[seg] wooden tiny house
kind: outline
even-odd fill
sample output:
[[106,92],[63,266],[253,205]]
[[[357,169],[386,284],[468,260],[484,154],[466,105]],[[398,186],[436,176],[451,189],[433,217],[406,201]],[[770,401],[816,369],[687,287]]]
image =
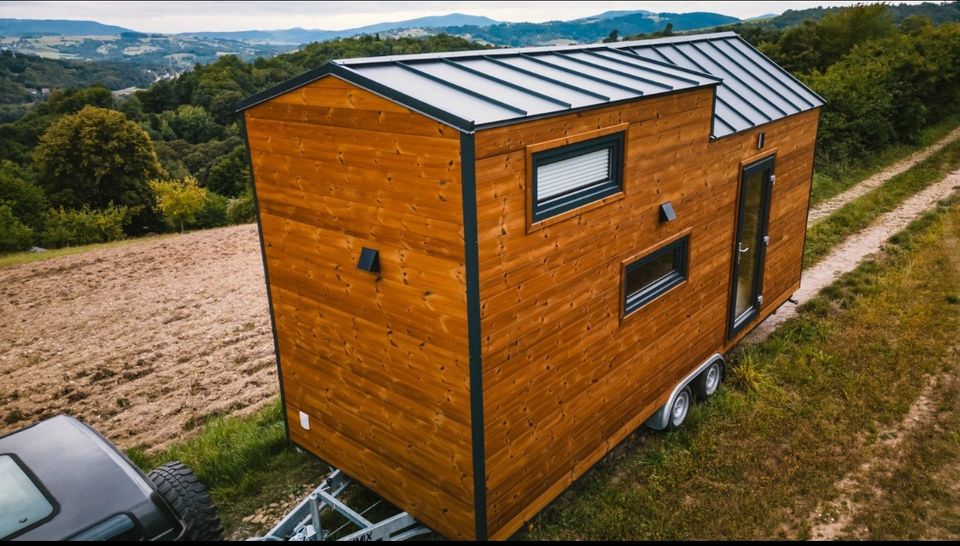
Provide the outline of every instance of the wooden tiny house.
[[628,434],[674,403],[677,391],[715,354],[722,354],[798,289],[821,99],[731,32],[600,45],[481,51],[335,61],[245,102],[241,107],[249,147],[288,433],[293,442],[339,468],[449,538],[507,538]]

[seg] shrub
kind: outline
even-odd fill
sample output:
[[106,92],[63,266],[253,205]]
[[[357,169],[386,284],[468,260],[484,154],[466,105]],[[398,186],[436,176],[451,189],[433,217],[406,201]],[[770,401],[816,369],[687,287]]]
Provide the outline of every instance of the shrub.
[[207,191],[207,197],[202,208],[195,214],[195,226],[199,228],[209,228],[226,226],[228,223],[227,213],[228,207],[228,198],[211,191]]
[[255,219],[255,209],[253,200],[252,191],[249,190],[239,197],[230,200],[227,209],[227,221],[231,224],[237,224],[253,222]]
[[26,250],[32,246],[34,234],[32,229],[18,220],[10,206],[4,204],[0,204],[0,252],[10,252]]
[[150,186],[156,194],[156,208],[169,224],[183,232],[187,225],[194,225],[197,221],[197,216],[207,205],[208,193],[206,189],[199,187],[197,180],[191,176],[180,179],[164,181],[156,180],[150,182]]
[[43,246],[53,248],[107,242],[121,239],[125,236],[123,229],[132,217],[132,212],[129,208],[120,206],[97,210],[86,208],[78,210],[67,210],[62,207],[55,209],[50,209],[45,216],[45,228],[40,237],[40,241]]

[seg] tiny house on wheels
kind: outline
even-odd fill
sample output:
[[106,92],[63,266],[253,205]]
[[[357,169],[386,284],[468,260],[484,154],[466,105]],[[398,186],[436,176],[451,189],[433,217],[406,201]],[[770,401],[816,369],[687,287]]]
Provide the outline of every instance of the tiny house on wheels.
[[475,51],[337,60],[247,100],[240,106],[249,149],[288,435],[295,444],[334,465],[448,538],[506,539],[639,425],[664,428],[681,423],[693,395],[709,396],[722,375],[722,355],[798,289],[821,98],[732,32],[596,45]]

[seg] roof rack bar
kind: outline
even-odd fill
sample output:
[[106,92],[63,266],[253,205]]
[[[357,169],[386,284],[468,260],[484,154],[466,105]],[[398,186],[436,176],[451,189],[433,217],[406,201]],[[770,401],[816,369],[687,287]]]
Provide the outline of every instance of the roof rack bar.
[[815,107],[814,103],[807,99],[803,94],[799,93],[786,84],[766,67],[759,63],[748,55],[744,54],[737,46],[732,45],[733,49],[735,50],[751,63],[770,77],[778,81],[788,90],[794,95],[807,104],[808,107]]
[[[768,121],[771,121],[772,119],[755,106],[745,99],[728,85],[723,88],[728,92],[742,101]],[[702,70],[706,70],[703,66],[681,50],[673,46],[673,44],[666,44],[666,46],[677,53]],[[731,106],[727,102],[723,101],[725,105],[729,107],[741,117],[748,120],[751,125],[755,125],[759,124],[751,120]]]
[[[712,42],[708,41],[707,44],[743,71],[755,81],[761,85],[763,85],[769,89],[775,94],[788,103],[792,107],[796,109],[798,107],[791,101],[782,95],[770,86],[764,83],[747,69],[739,62],[731,57],[728,53],[724,51]],[[758,95],[766,102],[772,106],[784,116],[789,115],[788,113],[773,102],[768,99],[761,93],[755,93]]]
[[506,80],[493,76],[463,65],[445,58],[439,59],[445,64],[504,86],[520,91],[524,93],[561,106],[568,108],[572,107],[571,103],[526,88],[522,86]]
[[565,67],[548,62],[533,56],[521,53],[519,56],[541,65],[572,74],[576,76],[598,82],[605,85],[621,89],[635,94],[642,97],[644,93],[640,90],[618,83],[608,81],[598,77]]
[[[567,60],[593,68],[602,70],[624,77],[646,83],[669,90],[673,90],[674,86],[666,83],[639,76],[580,59],[561,52],[557,52],[553,54]],[[684,80],[694,84],[700,83],[692,80]]]
[[563,81],[554,79],[508,63],[496,58],[483,55],[482,59],[515,71],[553,84],[559,86],[564,87],[583,94],[606,101],[611,101],[610,97],[579,87]]
[[[678,65],[668,61],[662,61],[643,56],[630,49],[623,49],[606,46],[603,49],[631,58],[636,59],[653,64],[662,66],[682,72],[722,82],[722,78],[713,75],[708,73],[702,72]],[[658,53],[661,57],[666,58],[663,54],[653,49],[654,52]],[[648,70],[654,70],[647,67],[643,67]],[[602,56],[609,59],[611,57]],[[680,76],[672,76],[678,78]]]
[[[755,105],[752,101],[747,100],[745,97],[730,86],[727,86],[729,91],[750,106],[754,110],[756,111],[768,121],[771,121],[775,118],[773,118]],[[742,84],[745,88],[750,90],[755,95],[761,99],[770,102],[763,98],[761,94],[754,90],[752,86],[748,85],[746,81],[732,73],[730,73],[731,78]],[[689,43],[690,47],[697,51],[701,55],[710,61],[710,62],[720,66],[720,65],[694,43]]]
[[393,65],[423,77],[439,83],[450,88],[475,97],[494,105],[511,111],[521,115],[527,115],[527,111],[520,108],[498,100],[483,95],[475,91],[459,85],[448,82],[438,77],[418,69],[399,61],[393,61]]

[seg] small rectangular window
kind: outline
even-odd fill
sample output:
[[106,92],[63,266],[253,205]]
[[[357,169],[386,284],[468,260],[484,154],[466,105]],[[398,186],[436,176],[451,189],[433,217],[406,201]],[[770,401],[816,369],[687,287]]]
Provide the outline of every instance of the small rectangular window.
[[624,315],[628,314],[659,296],[671,288],[683,282],[687,276],[688,244],[689,237],[684,237],[657,250],[627,265],[624,272]]
[[537,222],[588,203],[599,200],[622,191],[622,179],[624,132],[593,139],[539,152],[533,154],[532,178],[533,196],[533,221]]

